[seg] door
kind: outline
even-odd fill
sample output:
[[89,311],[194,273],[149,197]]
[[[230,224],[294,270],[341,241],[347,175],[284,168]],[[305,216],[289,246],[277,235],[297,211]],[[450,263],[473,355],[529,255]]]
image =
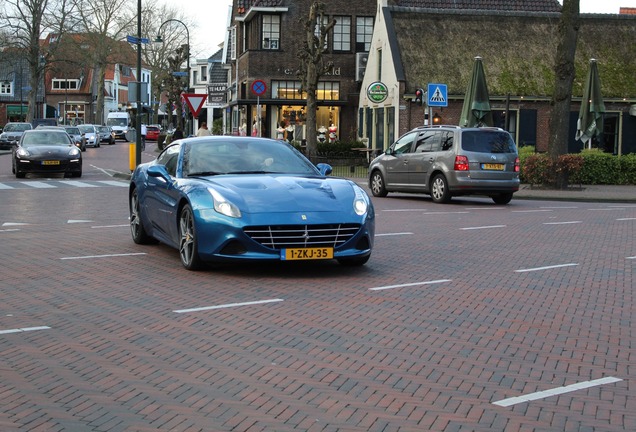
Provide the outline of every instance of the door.
[[387,187],[400,188],[400,189],[409,187],[408,177],[409,171],[408,163],[414,139],[418,134],[418,132],[409,132],[401,137],[391,146],[389,151],[383,157],[382,165],[385,169],[386,178],[385,180]]
[[409,182],[412,187],[418,190],[425,190],[427,187],[428,176],[435,161],[437,153],[441,147],[441,137],[443,132],[438,130],[424,130],[419,132],[414,145],[414,151],[405,157],[408,157],[409,177]]

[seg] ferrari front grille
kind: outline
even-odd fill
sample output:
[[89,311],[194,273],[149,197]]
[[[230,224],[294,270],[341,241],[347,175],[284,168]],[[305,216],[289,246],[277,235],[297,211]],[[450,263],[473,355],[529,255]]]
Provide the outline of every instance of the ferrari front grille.
[[360,229],[360,224],[326,224],[322,225],[290,225],[254,226],[244,228],[244,232],[251,238],[262,245],[275,250],[287,248],[322,247],[331,247],[336,248],[343,244],[353,237]]

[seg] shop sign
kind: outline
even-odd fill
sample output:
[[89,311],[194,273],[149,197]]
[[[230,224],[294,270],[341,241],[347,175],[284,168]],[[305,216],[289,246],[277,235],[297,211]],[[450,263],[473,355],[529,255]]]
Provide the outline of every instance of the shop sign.
[[375,103],[382,103],[387,99],[388,95],[388,88],[384,83],[380,82],[374,82],[368,86],[367,91],[367,95],[370,100]]

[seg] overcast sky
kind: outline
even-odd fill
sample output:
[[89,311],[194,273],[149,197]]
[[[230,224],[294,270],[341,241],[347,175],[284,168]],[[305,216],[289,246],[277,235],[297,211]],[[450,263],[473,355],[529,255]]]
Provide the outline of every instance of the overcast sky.
[[[228,6],[232,5],[232,0],[189,0],[185,2],[182,0],[164,0],[169,4],[180,7],[187,5],[188,9],[187,13],[197,24],[197,29],[190,30],[192,40],[191,43],[195,48],[194,52],[198,58],[202,58],[212,55],[216,50],[218,45],[224,41],[228,12]],[[636,0],[580,0],[581,13],[618,13],[621,7],[632,7],[636,8]]]

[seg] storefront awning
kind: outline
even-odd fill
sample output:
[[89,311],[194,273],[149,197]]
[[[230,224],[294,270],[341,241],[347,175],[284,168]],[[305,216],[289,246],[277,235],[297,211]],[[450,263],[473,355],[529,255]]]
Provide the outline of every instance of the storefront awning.
[[7,105],[7,115],[25,115],[28,111],[28,106],[26,105],[21,105],[23,106],[17,105]]

